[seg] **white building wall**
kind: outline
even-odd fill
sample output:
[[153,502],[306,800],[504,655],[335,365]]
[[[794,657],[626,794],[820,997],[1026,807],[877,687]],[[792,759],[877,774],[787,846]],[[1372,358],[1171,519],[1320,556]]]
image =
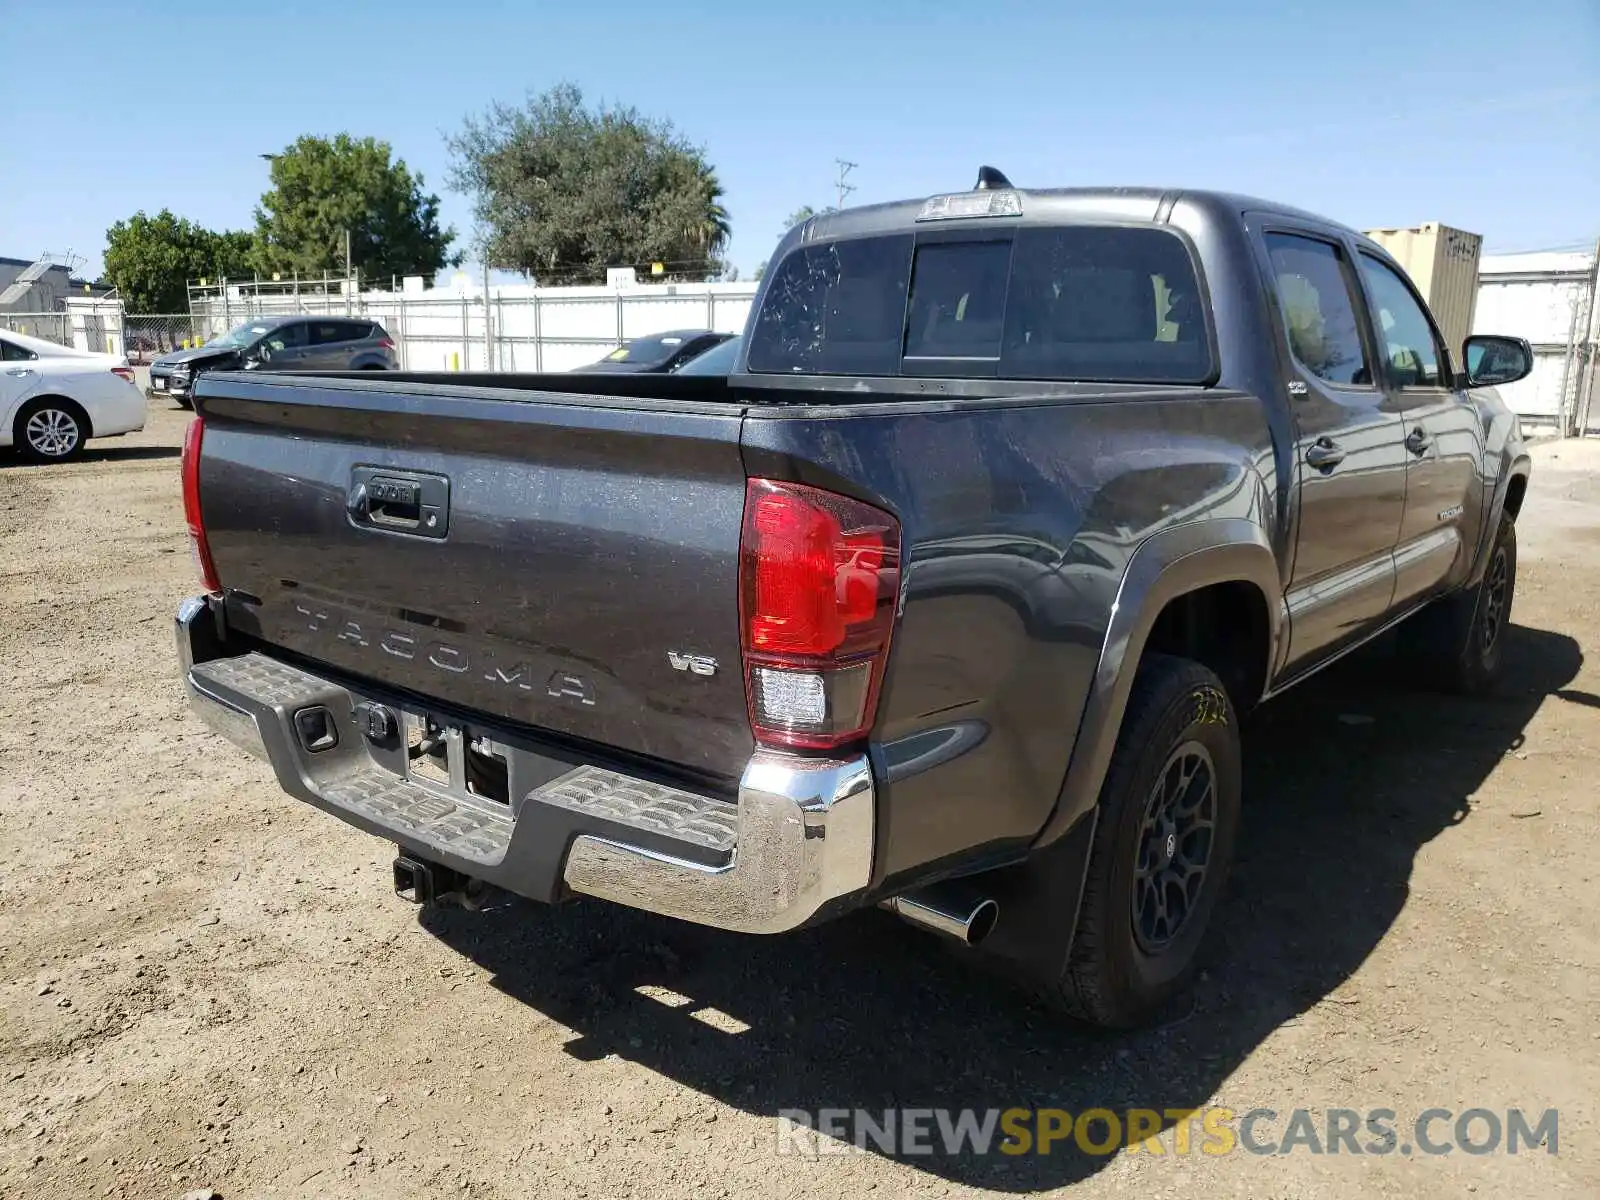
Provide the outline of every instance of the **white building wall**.
[[1533,422],[1572,425],[1582,418],[1587,403],[1591,422],[1600,418],[1600,407],[1594,403],[1596,326],[1595,257],[1592,253],[1545,253],[1487,256],[1482,259],[1473,332],[1515,335],[1530,341],[1535,353],[1534,371],[1526,380],[1498,390],[1512,410]]

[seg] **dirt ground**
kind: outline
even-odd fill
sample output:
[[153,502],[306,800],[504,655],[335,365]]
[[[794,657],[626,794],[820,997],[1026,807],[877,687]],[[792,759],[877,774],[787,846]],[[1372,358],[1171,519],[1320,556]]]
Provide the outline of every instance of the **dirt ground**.
[[[265,767],[204,732],[187,712],[174,671],[170,614],[195,583],[180,514],[177,456],[186,414],[156,404],[146,433],[99,445],[79,464],[40,469],[0,462],[0,1195],[178,1197],[203,1187],[224,1196],[727,1197],[933,1196],[1053,1192],[1130,1197],[1600,1195],[1600,905],[1595,904],[1600,820],[1600,442],[1541,444],[1524,513],[1509,683],[1498,697],[1469,703],[1409,690],[1382,653],[1364,654],[1251,718],[1242,856],[1194,1006],[1158,1029],[1110,1038],[1059,1022],[878,911],[782,939],[738,938],[593,902],[470,913],[418,911],[390,894],[390,847],[280,795]],[[1253,1109],[1392,1108],[1405,1123],[1428,1108],[1559,1109],[1559,1152],[1476,1155],[1085,1155],[779,1156],[775,1116],[786,1108],[1200,1106]]]

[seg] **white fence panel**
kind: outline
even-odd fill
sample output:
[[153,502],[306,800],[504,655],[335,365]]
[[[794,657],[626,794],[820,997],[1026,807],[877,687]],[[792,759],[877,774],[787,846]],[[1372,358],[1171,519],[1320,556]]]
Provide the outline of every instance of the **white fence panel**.
[[1571,388],[1567,360],[1563,353],[1552,351],[1535,351],[1533,372],[1523,380],[1497,389],[1502,399],[1515,414],[1540,424],[1556,422],[1561,412],[1561,400],[1564,380],[1570,394]]
[[[1590,287],[1589,280],[1568,278],[1502,281],[1489,276],[1480,282],[1473,332],[1513,333],[1536,345],[1560,345],[1564,350],[1573,336],[1576,322],[1581,322],[1587,305]],[[1583,330],[1577,326],[1577,335],[1581,338]]]
[[286,292],[259,296],[235,287],[197,299],[195,309],[199,326],[210,336],[258,316],[295,313],[363,316],[380,322],[395,340],[402,367],[409,370],[565,371],[597,361],[624,340],[675,329],[709,328],[725,332],[741,332],[753,301],[756,283],[641,285],[617,289],[606,287],[543,288],[516,285],[489,289],[487,307],[482,290],[468,287],[415,292],[371,292],[355,295]]

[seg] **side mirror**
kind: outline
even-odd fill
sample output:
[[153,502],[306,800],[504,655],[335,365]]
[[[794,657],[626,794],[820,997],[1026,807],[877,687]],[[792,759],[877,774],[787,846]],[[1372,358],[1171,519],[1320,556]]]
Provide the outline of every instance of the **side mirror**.
[[1529,342],[1520,338],[1492,335],[1475,335],[1467,338],[1463,346],[1466,371],[1466,387],[1471,388],[1501,386],[1521,380],[1532,372],[1533,356]]

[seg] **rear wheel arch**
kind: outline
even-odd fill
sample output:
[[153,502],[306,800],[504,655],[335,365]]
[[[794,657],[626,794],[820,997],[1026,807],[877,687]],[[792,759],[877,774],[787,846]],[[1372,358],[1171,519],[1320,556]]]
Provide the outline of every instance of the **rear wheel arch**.
[[1212,670],[1223,682],[1236,709],[1242,712],[1253,706],[1265,692],[1270,674],[1273,646],[1268,598],[1257,583],[1244,579],[1231,579],[1202,586],[1169,599],[1153,623],[1139,660],[1153,652],[1197,662]]
[[[1279,567],[1264,530],[1252,521],[1228,518],[1196,522],[1166,530],[1139,545],[1124,576],[1055,809],[1034,843],[1037,849],[1072,829],[1094,806],[1111,760],[1137,670],[1147,654],[1159,653],[1200,662],[1223,678],[1236,709],[1246,710],[1264,695],[1287,627]],[[1222,625],[1215,622],[1222,613],[1234,615]]]
[[46,392],[30,395],[16,408],[12,423],[14,436],[20,433],[21,424],[27,414],[43,406],[59,407],[71,412],[83,423],[86,431],[85,440],[95,436],[92,418],[82,404],[70,397],[62,394]]

